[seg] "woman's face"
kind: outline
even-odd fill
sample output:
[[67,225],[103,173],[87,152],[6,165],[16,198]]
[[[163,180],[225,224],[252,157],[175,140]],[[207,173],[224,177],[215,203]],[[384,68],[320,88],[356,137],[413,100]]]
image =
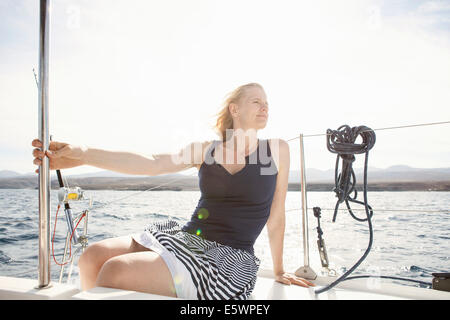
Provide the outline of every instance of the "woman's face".
[[267,98],[265,92],[261,88],[257,87],[252,87],[247,89],[245,94],[237,104],[231,104],[230,107],[236,125],[235,128],[238,127],[244,130],[251,129],[262,129],[266,126],[268,119],[268,105]]

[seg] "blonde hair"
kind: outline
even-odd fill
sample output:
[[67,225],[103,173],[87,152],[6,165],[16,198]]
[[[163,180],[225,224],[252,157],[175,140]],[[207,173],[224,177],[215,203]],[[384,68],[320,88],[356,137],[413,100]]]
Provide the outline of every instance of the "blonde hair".
[[220,137],[223,142],[227,141],[226,140],[226,129],[233,129],[233,120],[231,114],[229,110],[229,105],[232,103],[238,103],[245,94],[247,89],[253,87],[258,87],[264,90],[260,84],[256,83],[247,83],[249,84],[242,85],[232,91],[226,95],[226,99],[222,102],[222,109],[216,114],[217,118],[216,123],[213,128]]

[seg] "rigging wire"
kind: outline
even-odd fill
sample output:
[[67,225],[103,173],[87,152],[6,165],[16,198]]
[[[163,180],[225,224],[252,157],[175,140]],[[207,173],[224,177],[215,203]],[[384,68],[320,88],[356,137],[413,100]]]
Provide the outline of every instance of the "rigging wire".
[[[100,209],[119,201],[133,197],[148,191],[158,188],[162,186],[168,185],[174,182],[183,180],[187,177],[192,177],[190,176],[198,175],[198,173],[192,173],[180,178],[171,180],[165,183],[160,184],[149,188],[148,189],[133,193],[129,195],[109,201],[99,205],[93,205],[91,211]],[[78,215],[82,214],[84,212],[79,212]]]
[[[378,209],[377,207],[377,211],[384,212],[415,212],[434,213],[450,213],[450,210],[418,210],[398,209]],[[302,210],[302,208],[293,208],[291,209],[285,210],[285,212],[295,211],[298,210]],[[321,210],[329,210],[334,212],[335,208],[321,208]],[[365,209],[356,209],[352,208],[353,211],[365,211]],[[348,209],[338,209],[338,211],[345,211]],[[311,208],[307,208],[307,210],[311,210]]]
[[[385,130],[392,129],[408,128],[412,127],[425,126],[431,125],[448,124],[450,123],[450,121],[445,121],[441,122],[437,122],[429,123],[418,124],[399,126],[389,127],[374,129],[370,129],[373,131]],[[320,134],[313,134],[303,135],[304,139],[306,137],[314,137],[319,136],[330,135],[330,133],[322,133]],[[299,137],[301,136],[297,136],[286,140],[286,142],[301,138]],[[364,131],[360,132],[363,133]]]
[[[426,123],[409,125],[401,126],[387,127],[375,129],[370,129],[370,131],[384,130],[391,129],[407,128],[411,127],[424,126],[434,125],[445,124],[449,124],[450,122],[450,121],[443,121],[445,122],[440,122]],[[152,190],[164,185],[168,185],[169,184],[184,179],[182,178],[180,179],[173,180],[168,182],[139,192],[122,198],[117,199],[99,206],[95,209],[101,208],[114,202],[129,198],[130,197],[136,196],[141,193]],[[303,137],[311,137],[318,136],[331,135],[331,133],[327,133],[323,134],[313,134],[303,135]],[[299,136],[289,139],[285,141],[288,142],[299,138]],[[197,173],[193,173],[195,174],[187,175],[188,176],[193,176],[199,174]],[[363,130],[363,131],[360,132],[361,134],[367,132]]]
[[[106,207],[104,206],[109,205],[112,203],[132,197],[136,196],[147,191],[149,191],[160,187],[166,185],[170,184],[177,181],[183,180],[186,178],[184,177],[176,179],[175,179],[162,184],[160,184],[156,186],[154,186],[145,190],[140,191],[135,193],[133,193],[124,197],[116,199],[100,205],[98,206],[93,206],[92,210]],[[197,173],[192,173],[194,174],[185,175],[189,177],[192,176],[199,174]]]
[[[139,192],[106,203],[102,205],[95,207],[95,209],[103,208],[103,207],[112,203],[132,197],[137,196],[137,195],[157,188],[183,179],[184,178],[182,178],[178,179],[172,180],[166,183],[161,184]],[[446,121],[442,122],[438,122],[418,124],[409,125],[401,126],[389,127],[374,129],[370,129],[370,131],[382,130],[391,129],[405,128],[421,126],[435,125],[444,124],[449,124],[450,122],[450,121]],[[303,135],[303,137],[311,137],[316,136],[331,135],[331,133],[327,133],[323,134],[315,134]],[[299,136],[289,139],[285,140],[288,142],[299,138]],[[195,173],[191,174],[186,176],[193,176],[198,174],[199,173]],[[367,132],[365,131],[364,130],[360,132],[361,134]]]

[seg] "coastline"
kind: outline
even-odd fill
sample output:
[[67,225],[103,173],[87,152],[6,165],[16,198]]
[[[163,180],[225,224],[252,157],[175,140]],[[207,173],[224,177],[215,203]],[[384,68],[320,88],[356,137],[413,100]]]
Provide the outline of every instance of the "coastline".
[[[97,177],[75,178],[68,177],[68,181],[69,185],[78,186],[85,190],[112,190],[135,191],[142,191],[154,188],[148,191],[199,191],[198,182],[198,177],[187,176],[176,179],[169,177],[157,176],[155,177],[134,177],[130,178],[114,177]],[[450,191],[450,181],[368,181],[368,191]],[[0,179],[0,189],[38,189],[38,181],[37,176],[26,176],[28,177],[6,178]],[[334,181],[312,181],[307,183],[307,191],[322,191],[329,192],[334,189]],[[298,182],[290,182],[288,185],[288,191],[301,191],[301,184]],[[60,188],[57,179],[51,179],[51,189],[56,190]],[[356,190],[361,193],[363,189],[362,183],[356,183]],[[173,180],[177,180],[172,183]]]

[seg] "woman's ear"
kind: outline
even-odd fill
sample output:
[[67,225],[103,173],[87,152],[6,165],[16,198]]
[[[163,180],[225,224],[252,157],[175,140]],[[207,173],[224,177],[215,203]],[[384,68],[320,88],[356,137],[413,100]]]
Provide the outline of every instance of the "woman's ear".
[[238,105],[235,103],[230,103],[228,109],[232,117],[237,117],[238,113]]

